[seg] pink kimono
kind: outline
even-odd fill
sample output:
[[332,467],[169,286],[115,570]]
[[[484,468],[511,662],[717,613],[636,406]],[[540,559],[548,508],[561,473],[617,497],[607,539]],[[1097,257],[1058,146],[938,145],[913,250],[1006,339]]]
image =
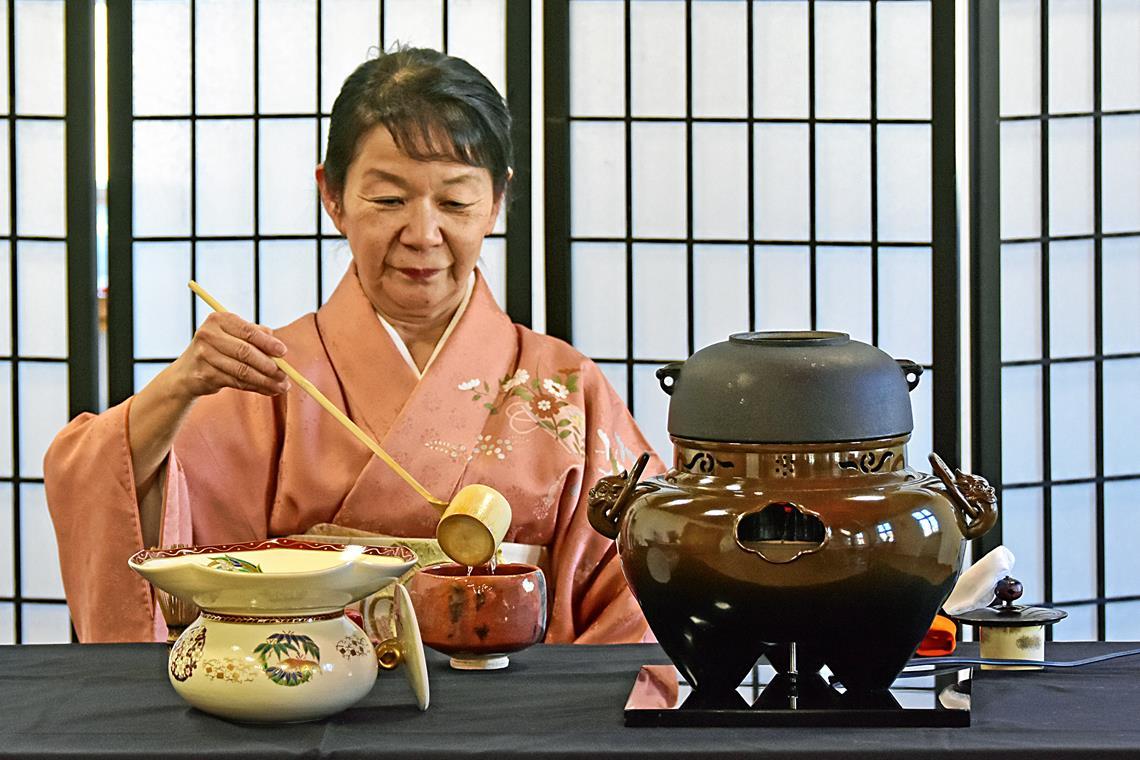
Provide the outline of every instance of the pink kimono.
[[[624,580],[613,544],[590,528],[586,513],[586,492],[600,476],[622,471],[648,446],[622,402],[594,363],[566,343],[511,323],[479,276],[465,311],[422,379],[418,379],[382,326],[351,267],[325,306],[274,333],[288,346],[287,359],[399,461],[433,494],[446,499],[464,485],[483,482],[501,491],[513,507],[513,520],[505,541],[546,547],[549,552],[549,642],[611,643],[640,641],[648,627]],[[228,389],[198,401],[177,435],[167,463],[162,543],[214,544],[301,533],[319,522],[403,537],[432,537],[440,515],[296,386],[277,399]],[[128,569],[126,561],[142,544],[127,428],[130,399],[98,415],[82,414],[60,431],[43,462],[47,497],[59,543],[63,581],[75,626],[81,641],[135,641],[165,637],[165,628],[147,582]]]

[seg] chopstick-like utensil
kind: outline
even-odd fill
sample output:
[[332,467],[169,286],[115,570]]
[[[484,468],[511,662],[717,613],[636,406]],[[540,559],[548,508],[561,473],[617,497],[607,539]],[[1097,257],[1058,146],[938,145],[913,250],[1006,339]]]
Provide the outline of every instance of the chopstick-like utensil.
[[[286,375],[319,404],[385,463],[426,501],[444,510],[450,502],[436,498],[396,461],[371,437],[338,408],[313,384],[282,358],[273,356],[273,360]],[[229,311],[192,279],[189,283],[190,289],[215,311],[222,313]]]

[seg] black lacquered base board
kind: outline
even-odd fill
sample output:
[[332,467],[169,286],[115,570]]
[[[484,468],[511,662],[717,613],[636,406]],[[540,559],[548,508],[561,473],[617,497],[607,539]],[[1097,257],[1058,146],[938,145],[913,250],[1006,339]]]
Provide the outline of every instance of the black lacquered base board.
[[625,707],[625,725],[630,726],[661,727],[732,726],[901,727],[964,727],[970,724],[968,681],[954,684],[969,675],[968,669],[948,676],[898,680],[890,691],[871,695],[854,695],[833,687],[818,673],[795,676],[777,674],[769,668],[758,668],[758,678],[750,677],[734,691],[713,695],[694,692],[672,665],[646,665],[641,668]]

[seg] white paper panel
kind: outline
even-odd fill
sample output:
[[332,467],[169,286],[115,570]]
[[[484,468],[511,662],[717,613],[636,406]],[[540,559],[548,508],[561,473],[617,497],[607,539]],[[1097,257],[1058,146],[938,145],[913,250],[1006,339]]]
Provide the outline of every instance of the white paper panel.
[[762,117],[807,117],[809,113],[808,4],[801,1],[753,3],[754,115]]
[[1094,363],[1063,363],[1051,365],[1050,407],[1051,439],[1051,475],[1054,480],[1088,477],[1096,475],[1095,437],[1096,433]]
[[633,357],[667,360],[683,359],[689,355],[686,335],[689,316],[687,308],[687,290],[686,253],[684,245],[656,244],[638,244],[633,247],[634,342]]
[[726,339],[732,333],[748,331],[749,327],[748,248],[744,245],[694,245],[694,275],[693,279],[694,309],[693,317],[695,350]]
[[685,3],[680,0],[632,0],[630,7],[631,19],[631,110],[634,115],[661,116],[684,116],[686,110],[685,91],[686,73],[685,62]]
[[[366,60],[375,56],[379,49],[379,35],[380,21],[377,0],[324,0],[320,3],[321,21],[321,66],[320,75],[322,112],[329,113],[346,78],[355,68]],[[430,3],[416,3],[417,7],[430,7]]]
[[[686,226],[687,207],[685,126],[679,123],[635,123],[632,128],[633,234],[637,237],[684,237],[687,231]],[[618,176],[612,176],[610,182],[620,181]]]
[[497,304],[502,308],[506,309],[506,274],[507,268],[505,239],[500,237],[489,237],[484,240],[479,260],[478,265],[485,278]]
[[932,235],[931,222],[932,189],[931,172],[931,128],[927,125],[879,125],[878,130],[878,156],[877,167],[878,189],[878,236],[880,241],[921,242],[930,240]]
[[9,240],[0,239],[0,356],[11,355],[11,303],[12,293],[10,276],[11,268],[10,260],[11,250],[11,245]]
[[261,113],[310,113],[316,109],[316,0],[272,0],[271,4],[261,0],[262,11],[259,15],[258,78],[258,104]]
[[572,330],[575,346],[586,355],[593,357],[625,357],[627,352],[626,327],[626,277],[625,245],[618,243],[572,243],[570,251],[571,260]]
[[506,31],[505,0],[448,0],[448,53],[463,58],[480,71],[502,95],[506,95],[506,78],[505,43]]
[[23,607],[22,644],[54,644],[70,642],[70,621],[66,604],[31,604],[25,603]]
[[[383,17],[385,38],[384,45],[385,49],[391,49],[395,43],[439,50],[443,50],[443,3],[447,0],[383,0]],[[484,3],[492,7],[499,3]]]
[[49,514],[43,484],[25,484],[20,485],[21,506],[20,537],[22,550],[21,557],[21,591],[23,595],[42,598],[64,598],[55,534]]
[[877,6],[877,112],[878,118],[912,118],[929,119],[931,112],[931,35],[930,2],[879,2]]
[[136,115],[185,115],[191,112],[190,31],[190,0],[133,0],[133,110]]
[[[930,364],[932,360],[932,310],[930,306],[932,284],[931,252],[930,248],[895,248],[883,247],[878,252],[878,273],[879,299],[878,303],[879,347],[894,357],[911,359],[921,364]],[[928,384],[928,378],[924,377],[921,384]]]
[[626,171],[624,148],[624,126],[619,123],[600,123],[580,122],[570,124],[571,196],[571,234],[575,236],[624,236],[626,205],[624,176]]
[[1097,640],[1097,611],[1095,605],[1079,605],[1081,606],[1063,607],[1058,608],[1068,613],[1068,617],[1053,626],[1053,641],[1084,641]]
[[1109,110],[1140,108],[1140,45],[1135,44],[1140,37],[1140,5],[1133,0],[1101,0],[1102,109]]
[[727,238],[742,239],[748,236],[748,127],[742,124],[702,124],[693,124],[693,237],[700,239]]
[[0,361],[0,477],[11,477],[14,473],[13,448],[13,429],[14,419],[12,413],[12,366],[10,361]]
[[1140,552],[1136,551],[1134,534],[1140,500],[1140,479],[1104,483],[1105,555],[1105,592],[1107,596],[1140,595]]
[[870,113],[870,2],[861,1],[819,1],[815,3],[815,98],[816,116],[820,118],[867,118]]
[[809,131],[807,125],[793,124],[764,124],[755,126],[755,237],[759,239],[778,240],[808,240],[810,232]]
[[634,408],[636,412],[636,419],[639,427],[653,449],[667,461],[671,460],[672,445],[667,432],[667,421],[669,396],[662,390],[655,374],[657,366],[635,365],[634,370]]
[[[1005,122],[1000,125],[1000,162],[1001,182],[1000,197],[1001,237],[1005,239],[1019,237],[1035,237],[1041,234],[1041,194],[1040,127],[1039,122]],[[1052,181],[1051,186],[1056,189],[1056,183]]]
[[146,386],[157,375],[171,363],[166,362],[148,362],[144,363],[136,363],[134,367],[133,379],[135,392],[137,392]]
[[20,451],[19,456],[20,476],[27,478],[42,478],[42,459],[51,441],[68,420],[68,369],[66,364],[22,361],[18,369],[20,388],[18,410]]
[[65,82],[64,21],[64,2],[60,0],[18,0],[15,4],[16,112],[20,114],[61,115],[65,114],[64,97]]
[[[13,596],[15,592],[14,571],[13,573],[15,546],[13,530],[13,491],[12,484],[8,482],[0,482],[0,596]],[[4,634],[0,632],[0,642]]]
[[1093,109],[1093,0],[1049,0],[1049,108],[1051,113],[1086,112]]
[[1136,444],[1136,431],[1140,429],[1140,367],[1140,360],[1136,359],[1105,361],[1103,370],[1104,378],[1104,470],[1106,475],[1140,474],[1140,448]]
[[133,182],[134,234],[139,237],[162,235],[167,236],[189,235],[191,226],[190,211],[191,202],[190,123],[183,121],[135,121],[134,126]]
[[1092,355],[1095,351],[1095,315],[1093,269],[1093,244],[1091,240],[1055,241],[1050,245],[1050,354],[1055,357]]
[[254,177],[253,120],[200,120],[197,125],[196,172],[197,222],[196,231],[199,236],[224,235],[247,235],[253,233],[253,181]]
[[196,20],[195,39],[196,98],[194,103],[197,114],[250,114],[253,110],[254,33],[253,28],[253,12],[254,0],[197,0],[195,7]]
[[321,240],[322,291],[321,296],[322,305],[327,301],[341,280],[352,261],[351,251],[345,239]]
[[1101,188],[1102,208],[1102,226],[1104,232],[1140,232],[1140,116],[1116,116],[1102,118],[1102,184]]
[[630,404],[627,389],[627,378],[628,374],[625,364],[621,363],[599,362],[598,365],[609,383],[628,408]]
[[[10,122],[5,119],[0,122],[0,209],[10,210],[10,155],[9,151],[10,143]],[[6,213],[0,213],[0,236],[9,236],[11,232],[11,219],[10,212]],[[1,40],[5,35],[0,35]],[[0,55],[4,51],[0,50]]]
[[1040,245],[1036,243],[1006,244],[1001,246],[1001,357],[1003,361],[1041,358],[1042,344],[1042,317]]
[[736,0],[709,0],[692,5],[693,116],[728,116],[735,117],[747,116],[748,107],[747,54],[747,5]]
[[870,129],[864,125],[827,125],[816,126],[816,237],[820,240],[868,240],[870,235]]
[[18,332],[20,353],[27,356],[66,358],[68,353],[67,294],[67,250],[66,243],[21,241],[17,243],[18,263],[18,280],[16,294],[18,301]]
[[756,281],[756,314],[758,330],[805,330],[811,328],[810,256],[808,247],[754,246]]
[[308,119],[264,119],[259,122],[260,133],[259,154],[259,233],[264,234],[311,234],[315,232],[318,195],[314,177],[317,149],[316,122]]
[[259,322],[272,328],[279,328],[316,309],[318,296],[316,285],[316,242],[311,240],[262,241],[260,248],[259,291],[260,303]]
[[0,645],[6,645],[15,644],[14,613],[14,605],[10,603],[0,603]]
[[[1054,236],[1077,234],[1091,234],[1094,230],[1094,190],[1093,119],[1080,119],[1055,119],[1050,122],[1049,145],[1050,177],[1049,210],[1050,217],[1049,232]],[[1007,182],[1003,176],[1003,185]]]
[[914,427],[912,436],[907,446],[908,461],[915,463],[925,463],[929,454],[933,449],[932,437],[933,425],[932,390],[934,386],[935,370],[925,370],[919,384],[910,394]]
[[1041,368],[1036,366],[1003,367],[1001,374],[1002,483],[1034,482],[1042,480],[1043,424],[1042,416],[1043,402],[1041,379]]
[[1096,490],[1092,484],[1054,486],[1052,493],[1053,598],[1057,600],[1082,599],[1096,596],[1096,574],[1097,552],[1096,529]]
[[817,248],[816,287],[816,301],[817,329],[846,332],[854,339],[868,343],[872,342],[871,321],[872,312],[870,250],[862,247],[850,247],[834,248],[822,246]]
[[136,243],[133,250],[134,314],[134,354],[136,358],[171,358],[179,356],[191,339],[191,306],[192,294],[186,285],[191,276],[190,249],[189,243]]
[[[8,83],[9,79],[9,70],[8,61],[10,40],[8,34],[2,34],[0,38],[0,82]],[[10,106],[8,88],[0,86],[0,114],[7,114]],[[8,30],[8,3],[0,3],[0,28]],[[0,629],[0,643],[3,643],[3,631]],[[0,141],[0,145],[6,144]]]
[[624,3],[620,0],[572,0],[569,6],[570,44],[570,114],[582,116],[611,116],[624,114]]
[[16,215],[17,231],[19,235],[61,237],[66,234],[65,143],[65,124],[61,121],[22,121],[16,127],[17,172]]
[[1110,603],[1106,608],[1106,641],[1126,641],[1131,642],[1140,640],[1140,601]]
[[1019,115],[1040,113],[1040,93],[1041,89],[1039,0],[1003,0],[998,4],[999,16],[999,27],[1000,115]]
[[1140,290],[1140,237],[1126,238],[1110,238],[1102,241],[1102,278],[1103,350],[1107,353],[1131,352],[1140,351],[1140,298],[1136,297]]
[[1017,578],[1024,584],[1025,596],[1019,601],[1023,604],[1034,604],[1044,600],[1044,574],[1043,551],[1044,542],[1042,490],[1038,488],[1023,489],[1004,489],[1002,497],[1003,544],[1013,553],[1016,559]]
[[[229,310],[248,320],[252,320],[254,313],[254,243],[250,241],[226,241],[198,242],[196,250],[196,266],[195,279],[222,304]],[[195,297],[193,301],[196,323],[198,327],[213,310]]]

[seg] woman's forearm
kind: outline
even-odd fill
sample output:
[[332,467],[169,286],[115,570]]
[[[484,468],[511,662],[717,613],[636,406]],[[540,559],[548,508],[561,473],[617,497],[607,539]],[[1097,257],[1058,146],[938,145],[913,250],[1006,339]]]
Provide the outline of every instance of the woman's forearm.
[[146,546],[158,545],[161,533],[162,491],[163,479],[160,475],[176,434],[194,402],[195,397],[187,393],[173,378],[171,368],[167,368],[139,392],[131,402],[128,419],[128,434],[143,541]]

